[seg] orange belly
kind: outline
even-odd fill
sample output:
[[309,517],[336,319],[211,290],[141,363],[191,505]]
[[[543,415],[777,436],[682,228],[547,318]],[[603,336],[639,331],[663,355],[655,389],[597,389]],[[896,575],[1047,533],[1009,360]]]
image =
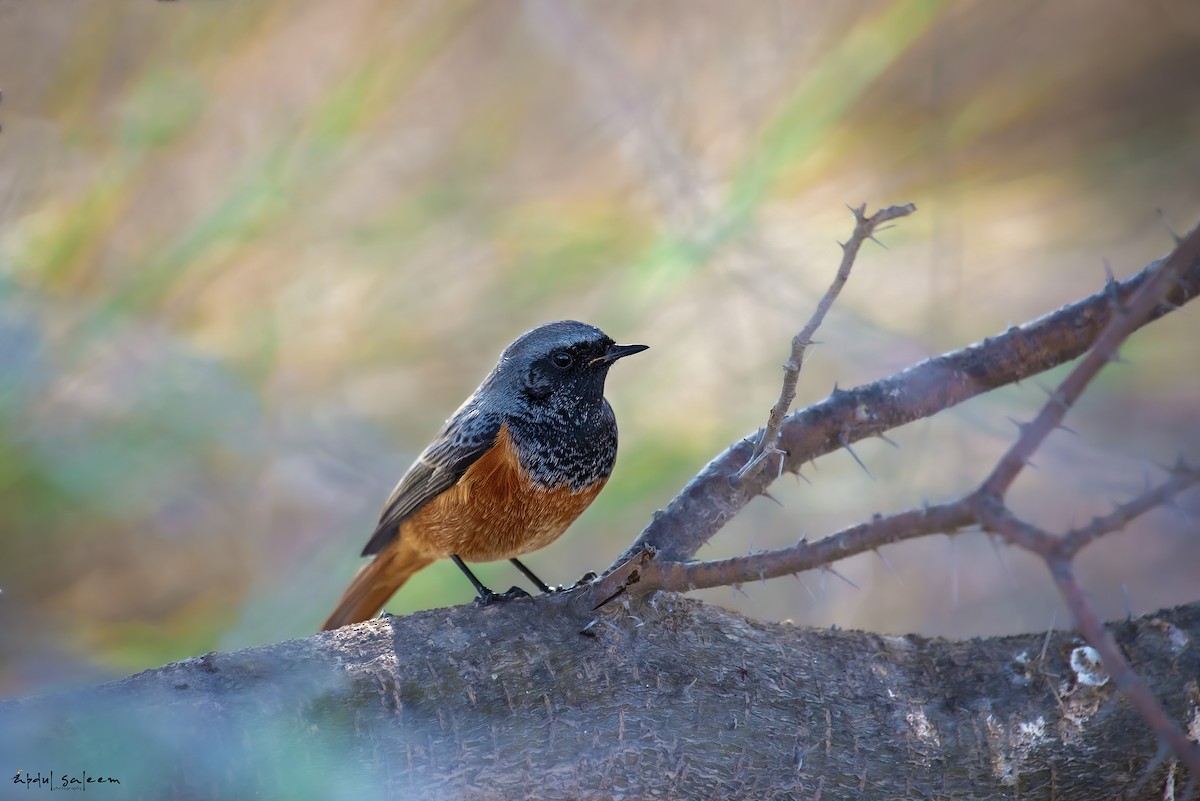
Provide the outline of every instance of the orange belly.
[[515,557],[544,547],[559,537],[593,500],[603,487],[607,479],[600,480],[588,488],[574,493],[568,488],[548,490],[537,487],[530,481],[517,460],[507,428],[502,426],[495,445],[472,465],[455,485],[432,500],[401,525],[398,537],[433,557],[446,557],[453,554],[469,561],[490,561]]

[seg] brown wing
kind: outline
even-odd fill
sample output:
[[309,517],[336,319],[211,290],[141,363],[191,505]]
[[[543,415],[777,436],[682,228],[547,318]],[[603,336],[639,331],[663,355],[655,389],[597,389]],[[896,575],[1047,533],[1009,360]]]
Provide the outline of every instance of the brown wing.
[[362,552],[365,557],[376,554],[397,536],[400,524],[434,498],[456,484],[470,466],[494,445],[502,423],[500,417],[482,412],[468,403],[449,421],[432,444],[424,450],[401,479],[387,501],[376,529]]

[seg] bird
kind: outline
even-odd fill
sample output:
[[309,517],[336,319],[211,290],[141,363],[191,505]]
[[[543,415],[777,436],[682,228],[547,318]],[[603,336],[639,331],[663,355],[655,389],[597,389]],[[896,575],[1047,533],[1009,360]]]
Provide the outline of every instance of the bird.
[[463,561],[509,560],[543,593],[551,590],[517,558],[554,542],[593,501],[609,479],[616,459],[618,433],[614,411],[604,396],[605,379],[615,361],[648,349],[647,345],[620,345],[597,327],[570,319],[546,323],[521,335],[503,350],[495,367],[452,416],[404,474],[385,503],[380,519],[361,555],[373,557],[357,574],[321,628],[325,632],[372,618],[412,575],[439,559],[449,557],[467,577],[477,592],[477,604],[487,604],[529,595],[517,586],[500,595],[485,587]]

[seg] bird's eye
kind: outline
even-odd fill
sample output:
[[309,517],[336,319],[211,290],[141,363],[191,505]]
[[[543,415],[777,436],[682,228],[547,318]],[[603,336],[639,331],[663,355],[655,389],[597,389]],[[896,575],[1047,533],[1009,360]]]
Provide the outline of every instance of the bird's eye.
[[571,355],[565,352],[560,351],[552,354],[551,359],[555,367],[561,369],[568,369],[573,363],[573,359]]

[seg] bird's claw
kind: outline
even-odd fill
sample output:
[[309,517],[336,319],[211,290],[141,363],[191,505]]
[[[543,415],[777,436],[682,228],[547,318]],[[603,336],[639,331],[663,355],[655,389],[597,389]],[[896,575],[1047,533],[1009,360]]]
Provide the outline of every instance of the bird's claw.
[[514,586],[504,593],[498,593],[488,590],[486,594],[481,592],[474,601],[474,605],[478,607],[482,607],[514,600],[522,598],[527,598],[531,597],[529,593],[520,587]]

